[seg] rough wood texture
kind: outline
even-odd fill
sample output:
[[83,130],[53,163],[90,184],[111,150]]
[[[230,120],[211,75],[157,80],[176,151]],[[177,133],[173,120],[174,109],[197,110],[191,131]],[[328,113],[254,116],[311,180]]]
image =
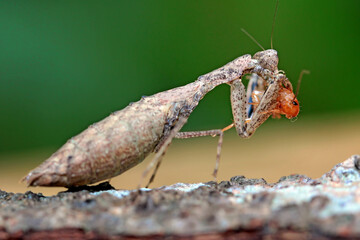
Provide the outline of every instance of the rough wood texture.
[[[180,183],[155,189],[125,190],[107,190],[101,191],[88,189],[75,192],[63,192],[55,196],[47,197],[30,192],[14,194],[0,191],[0,239],[15,239],[19,238],[36,239],[99,239],[160,239],[165,238],[180,239],[330,239],[344,238],[349,239],[360,238],[360,156],[356,155],[338,165],[318,179],[311,179],[303,175],[293,175],[281,178],[276,184],[268,184],[264,179],[248,179],[242,176],[233,177],[228,181],[217,184],[213,182],[194,184]],[[110,188],[106,184],[99,188]]]

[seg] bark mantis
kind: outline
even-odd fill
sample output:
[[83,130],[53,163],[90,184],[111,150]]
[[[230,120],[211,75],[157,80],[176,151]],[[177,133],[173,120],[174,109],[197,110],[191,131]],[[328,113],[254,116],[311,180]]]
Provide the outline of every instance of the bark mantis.
[[[182,138],[211,135],[220,135],[217,158],[218,166],[223,133],[228,128],[208,131],[178,133],[199,102],[207,93],[220,84],[229,84],[231,88],[231,101],[234,120],[234,125],[239,136],[246,138],[250,137],[261,124],[273,113],[281,113],[279,105],[279,93],[282,89],[286,89],[292,93],[292,85],[283,72],[278,70],[278,58],[276,50],[271,49],[256,53],[253,57],[246,55],[239,57],[218,69],[199,77],[196,81],[181,87],[158,93],[149,97],[145,97],[122,110],[115,112],[101,121],[90,126],[80,134],[72,138],[48,159],[27,175],[24,179],[29,186],[62,186],[69,187],[89,184],[108,179],[120,174],[141,162],[151,151],[158,151],[144,175],[156,164],[158,168],[160,160],[173,137]],[[252,73],[261,78],[266,86],[266,90],[257,105],[256,110],[249,115],[246,111],[247,103],[245,87],[242,82],[242,76]],[[213,172],[216,177],[217,166]],[[297,101],[294,95],[292,100]]]
[[[184,86],[164,91],[148,97],[144,97],[139,101],[131,104],[122,110],[113,113],[105,119],[90,126],[80,134],[70,139],[56,152],[38,167],[30,172],[23,180],[27,182],[28,186],[59,186],[72,187],[90,184],[111,178],[120,174],[140,163],[150,152],[155,151],[155,156],[142,176],[142,180],[155,165],[155,168],[148,185],[152,182],[166,150],[173,138],[186,138],[204,136],[219,136],[215,169],[213,174],[216,178],[224,132],[235,126],[238,135],[244,138],[250,137],[261,124],[265,122],[270,115],[284,114],[289,118],[295,117],[299,111],[299,105],[290,82],[283,71],[278,70],[278,58],[276,50],[270,49],[261,51],[252,56],[248,54],[237,58],[222,67],[200,77],[195,81]],[[192,132],[179,132],[192,112],[206,94],[220,84],[229,84],[231,88],[231,103],[234,123],[222,129]],[[243,82],[243,77],[248,74],[252,74],[247,93]]]

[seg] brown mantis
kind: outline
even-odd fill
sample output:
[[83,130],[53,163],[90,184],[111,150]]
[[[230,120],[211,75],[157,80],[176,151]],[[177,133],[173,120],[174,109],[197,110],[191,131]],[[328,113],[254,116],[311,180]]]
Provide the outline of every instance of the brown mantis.
[[[155,157],[144,172],[143,177],[156,165],[154,172],[150,179],[149,184],[152,182],[166,150],[173,138],[184,138],[219,135],[216,163],[213,175],[216,178],[224,132],[234,126],[239,136],[246,138],[250,137],[261,124],[271,115],[285,114],[289,118],[295,117],[299,111],[299,105],[290,82],[283,71],[278,71],[278,60],[277,51],[270,49],[259,52],[252,56],[248,54],[237,58],[222,67],[200,77],[195,81],[184,86],[164,91],[148,97],[144,97],[139,101],[131,104],[122,110],[113,113],[108,117],[97,123],[91,125],[83,132],[67,141],[60,149],[38,167],[29,173],[24,179],[29,186],[62,186],[69,187],[85,185],[108,179],[118,175],[138,164],[152,151],[156,152]],[[194,109],[206,94],[220,84],[229,84],[231,88],[231,101],[234,123],[225,128],[213,130],[192,132],[179,132]],[[252,74],[247,92],[242,81],[246,74]]]
[[[256,53],[253,57],[245,55],[238,58],[218,69],[199,77],[196,81],[183,86],[143,98],[139,101],[131,104],[123,110],[115,112],[103,120],[94,124],[78,135],[72,138],[48,159],[37,168],[32,171],[26,176],[25,180],[29,186],[64,186],[68,187],[89,184],[108,179],[118,175],[141,162],[151,151],[158,151],[149,167],[158,163],[173,137],[182,138],[211,135],[220,135],[219,148],[220,150],[223,132],[228,129],[194,132],[178,133],[191,113],[206,94],[218,85],[225,83],[231,85],[231,101],[235,127],[240,137],[249,138],[261,124],[273,113],[280,113],[278,99],[280,90],[285,88],[292,92],[292,85],[283,72],[278,70],[278,56],[275,50],[270,49]],[[246,112],[247,102],[245,88],[241,80],[244,74],[254,73],[261,78],[267,88],[256,108],[250,115]],[[218,165],[220,151],[218,150],[217,165]],[[216,177],[217,166],[213,172]],[[144,175],[148,172],[148,168]]]

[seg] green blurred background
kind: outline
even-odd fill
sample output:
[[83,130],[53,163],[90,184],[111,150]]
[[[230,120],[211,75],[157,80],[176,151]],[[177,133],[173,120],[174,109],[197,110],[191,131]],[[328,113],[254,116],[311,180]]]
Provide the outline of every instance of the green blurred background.
[[[189,83],[198,77],[244,54],[253,54],[260,50],[239,28],[246,28],[266,49],[270,47],[270,37],[276,2],[267,0],[196,1],[0,1],[0,165],[0,175],[8,177],[22,175],[42,161],[71,137],[95,122],[139,99],[143,95],[149,95]],[[261,145],[255,141],[252,152],[265,148],[274,139],[279,139],[278,133],[296,131],[293,143],[299,145],[300,133],[309,132],[304,138],[304,143],[317,140],[312,134],[323,136],[325,140],[329,139],[326,134],[334,134],[339,142],[334,145],[336,150],[344,154],[338,162],[342,161],[351,154],[359,153],[360,138],[352,139],[354,146],[347,152],[338,144],[349,140],[349,136],[336,134],[348,131],[351,136],[359,136],[360,104],[358,72],[360,51],[360,1],[283,1],[279,2],[273,41],[280,58],[279,68],[284,70],[295,85],[301,69],[310,69],[311,75],[304,76],[299,97],[301,112],[297,122],[269,120],[263,127],[270,140]],[[185,130],[198,130],[224,127],[232,121],[228,86],[220,86],[207,95],[191,116]],[[188,155],[202,146],[209,145],[200,139],[184,143],[175,140],[172,148],[193,148]],[[275,148],[275,156],[284,155],[284,149],[289,140],[284,138]],[[229,133],[229,141],[239,146],[247,143]],[[11,181],[1,180],[0,188],[12,191]],[[214,156],[207,163],[206,176],[211,172]],[[214,155],[216,142],[210,138],[210,151]],[[194,159],[185,171],[190,172],[194,162],[201,162]],[[227,179],[232,176],[224,170],[222,177]],[[241,158],[242,152],[228,158]],[[176,181],[183,181],[180,173]],[[296,155],[290,151],[286,157]],[[242,168],[240,173],[245,174],[247,170]],[[307,146],[301,146],[300,153]],[[201,164],[198,171],[204,169]]]

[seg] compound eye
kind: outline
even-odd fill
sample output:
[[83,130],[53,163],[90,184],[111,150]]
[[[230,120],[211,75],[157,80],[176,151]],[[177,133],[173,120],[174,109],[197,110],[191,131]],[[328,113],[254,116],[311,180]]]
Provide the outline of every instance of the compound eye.
[[296,106],[299,104],[295,101],[292,101],[292,104]]

